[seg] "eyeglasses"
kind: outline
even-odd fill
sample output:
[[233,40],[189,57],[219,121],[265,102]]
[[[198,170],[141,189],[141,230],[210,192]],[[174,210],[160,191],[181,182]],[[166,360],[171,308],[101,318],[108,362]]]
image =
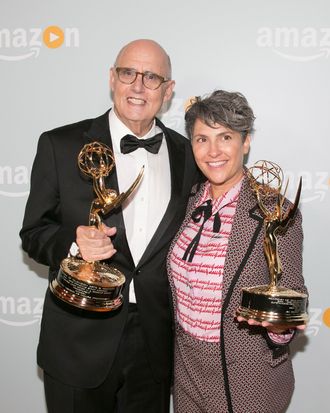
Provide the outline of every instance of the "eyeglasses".
[[120,67],[116,67],[115,69],[117,73],[119,79],[122,83],[127,84],[133,84],[135,81],[138,75],[142,75],[142,82],[145,87],[152,90],[158,89],[162,84],[170,80],[163,77],[152,72],[147,71],[145,72],[139,72],[134,69]]

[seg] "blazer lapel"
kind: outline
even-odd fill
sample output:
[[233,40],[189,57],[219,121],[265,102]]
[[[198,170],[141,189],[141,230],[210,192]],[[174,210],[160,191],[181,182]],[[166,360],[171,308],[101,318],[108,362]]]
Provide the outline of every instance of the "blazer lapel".
[[228,307],[234,288],[238,282],[245,265],[253,250],[257,238],[263,227],[263,219],[261,215],[254,195],[249,185],[247,178],[244,178],[239,198],[236,212],[230,237],[224,270],[224,287],[223,294],[224,300],[222,312],[223,316]]
[[[227,350],[224,327],[225,320],[229,320],[232,324],[235,308],[230,307],[230,302],[233,295],[234,289],[238,282],[247,261],[251,254],[259,233],[263,226],[263,220],[258,212],[258,208],[256,200],[246,177],[243,181],[229,241],[224,270],[223,304],[221,314],[220,333],[221,361],[227,402],[229,410],[233,412],[230,385],[227,363],[231,360],[227,356]],[[236,294],[241,294],[235,289],[235,297],[238,298]]]

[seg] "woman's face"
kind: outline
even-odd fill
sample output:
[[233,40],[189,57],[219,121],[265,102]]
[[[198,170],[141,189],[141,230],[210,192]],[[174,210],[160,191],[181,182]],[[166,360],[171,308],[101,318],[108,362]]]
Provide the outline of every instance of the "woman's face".
[[248,153],[250,146],[250,136],[248,135],[244,142],[240,133],[219,124],[215,124],[214,127],[210,127],[197,118],[193,129],[192,140],[192,148],[197,165],[210,182],[211,186],[212,195],[214,199],[219,197],[240,181],[243,175],[243,163],[244,155]]

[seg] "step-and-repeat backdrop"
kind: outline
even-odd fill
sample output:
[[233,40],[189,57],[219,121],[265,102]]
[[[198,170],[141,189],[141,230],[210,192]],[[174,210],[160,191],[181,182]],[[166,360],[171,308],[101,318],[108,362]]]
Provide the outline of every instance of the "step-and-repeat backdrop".
[[289,197],[293,199],[300,175],[303,179],[301,206],[304,220],[304,275],[310,291],[310,322],[305,334],[297,339],[292,349],[296,380],[296,388],[288,413],[329,412],[330,279],[329,275],[330,147],[330,3],[326,0],[236,0],[231,2],[223,0],[175,0],[75,1],[2,0],[0,7],[0,128],[1,137],[0,168],[1,247],[0,252],[0,365],[1,387],[0,412],[19,413],[23,412],[46,413],[43,391],[42,373],[36,365],[35,356],[45,291],[47,284],[47,267],[36,264],[23,253],[18,235],[29,190],[29,178],[38,138],[42,131],[103,113],[111,104],[108,87],[108,72],[121,46],[135,38],[151,38],[163,45],[172,58],[173,76],[177,83],[174,99],[162,116],[163,122],[184,134],[184,104],[190,96],[205,94],[219,88],[231,91],[240,91],[247,97],[257,116],[249,165],[260,159],[268,159],[280,164],[289,180]]

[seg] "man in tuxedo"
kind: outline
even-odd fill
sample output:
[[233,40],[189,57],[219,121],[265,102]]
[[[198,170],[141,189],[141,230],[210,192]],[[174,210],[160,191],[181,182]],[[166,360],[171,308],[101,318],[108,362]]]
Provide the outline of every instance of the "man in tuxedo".
[[[113,108],[97,118],[85,120],[43,133],[40,138],[31,176],[31,189],[20,234],[24,250],[36,261],[49,266],[49,281],[53,280],[57,275],[61,260],[67,256],[69,250],[75,255],[78,245],[82,258],[88,261],[105,260],[125,274],[126,281],[123,291],[124,303],[119,309],[106,313],[89,312],[59,301],[48,289],[46,294],[37,355],[39,365],[43,369],[47,405],[49,413],[110,413],[167,412],[169,408],[170,385],[172,358],[172,320],[165,260],[169,244],[183,219],[187,199],[196,176],[196,169],[188,140],[165,126],[155,117],[163,104],[171,99],[175,82],[171,78],[171,65],[169,57],[160,45],[150,40],[136,40],[123,47],[110,71],[110,83],[113,99]],[[77,165],[77,157],[84,144],[98,140],[112,147],[117,167],[106,180],[106,186],[120,193],[126,191],[144,164],[145,172],[139,187],[123,205],[104,217],[102,230],[88,226],[89,209],[95,196],[91,182],[82,176]]]

